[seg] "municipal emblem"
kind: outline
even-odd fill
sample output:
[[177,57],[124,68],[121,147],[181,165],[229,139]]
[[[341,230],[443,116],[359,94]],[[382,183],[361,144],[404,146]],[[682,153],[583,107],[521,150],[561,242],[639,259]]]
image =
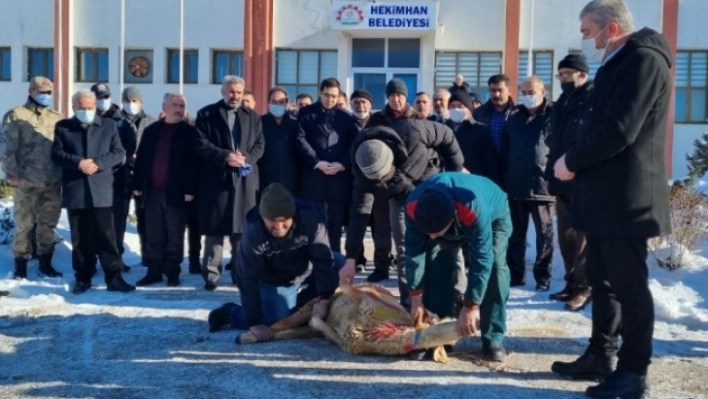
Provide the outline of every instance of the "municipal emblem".
[[336,19],[341,25],[357,25],[364,21],[364,15],[362,10],[358,6],[349,4],[344,6],[338,11]]

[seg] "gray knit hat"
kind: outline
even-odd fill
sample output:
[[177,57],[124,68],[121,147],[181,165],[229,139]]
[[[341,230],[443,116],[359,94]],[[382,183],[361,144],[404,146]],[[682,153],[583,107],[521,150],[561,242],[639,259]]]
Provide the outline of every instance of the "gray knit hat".
[[273,220],[280,218],[291,218],[295,215],[296,209],[295,201],[291,193],[280,183],[272,183],[263,190],[259,210],[261,216],[266,219]]
[[355,155],[355,160],[365,177],[372,180],[380,180],[389,172],[394,160],[394,156],[392,151],[382,140],[365,140],[357,149]]
[[124,90],[122,94],[122,100],[123,102],[127,102],[132,99],[136,99],[140,101],[142,104],[143,100],[142,95],[139,89],[135,86],[129,86],[124,89]]
[[408,95],[408,91],[406,83],[402,80],[398,78],[392,78],[387,84],[385,88],[385,92],[387,98],[393,94],[398,93],[402,93],[406,98]]

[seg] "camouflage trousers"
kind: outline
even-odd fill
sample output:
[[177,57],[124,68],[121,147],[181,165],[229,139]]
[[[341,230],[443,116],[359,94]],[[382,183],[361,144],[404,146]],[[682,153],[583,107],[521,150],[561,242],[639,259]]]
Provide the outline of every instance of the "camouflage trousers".
[[30,259],[32,254],[32,231],[36,222],[36,251],[39,256],[53,252],[54,229],[57,225],[61,212],[61,186],[50,186],[48,187],[15,187],[13,195],[15,204],[14,209],[14,217],[16,225],[16,230],[13,245],[13,254],[15,258]]

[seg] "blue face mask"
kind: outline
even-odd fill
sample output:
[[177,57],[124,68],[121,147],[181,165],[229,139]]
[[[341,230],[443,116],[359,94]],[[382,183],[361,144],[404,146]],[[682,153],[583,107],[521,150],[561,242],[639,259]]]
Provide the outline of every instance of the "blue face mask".
[[282,105],[274,104],[269,104],[269,111],[274,117],[278,118],[282,117],[285,113],[286,111],[286,107]]
[[78,110],[77,109],[76,114],[77,119],[83,123],[88,123],[86,124],[93,122],[94,118],[95,118],[96,112],[95,110]]
[[41,93],[36,95],[35,100],[37,103],[44,107],[49,107],[52,103],[52,95],[50,94],[45,94]]

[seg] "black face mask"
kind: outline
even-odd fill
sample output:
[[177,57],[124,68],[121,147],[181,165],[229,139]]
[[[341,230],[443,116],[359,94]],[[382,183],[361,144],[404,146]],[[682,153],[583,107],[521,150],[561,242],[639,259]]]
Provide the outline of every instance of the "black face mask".
[[563,82],[565,83],[561,83],[561,88],[563,92],[563,93],[568,94],[572,93],[577,87],[575,82]]

